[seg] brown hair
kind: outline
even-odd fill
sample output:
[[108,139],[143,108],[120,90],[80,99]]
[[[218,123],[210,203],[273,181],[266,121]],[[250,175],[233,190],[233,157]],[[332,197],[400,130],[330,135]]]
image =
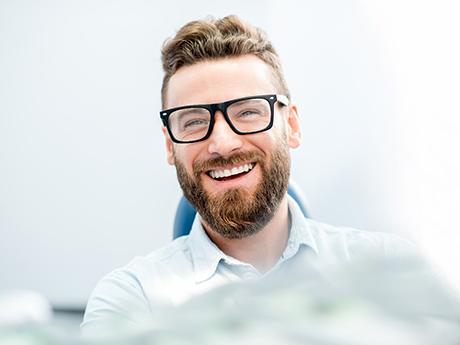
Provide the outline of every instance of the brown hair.
[[174,37],[165,41],[162,48],[162,59],[163,69],[165,73],[161,91],[162,105],[165,106],[167,86],[170,79],[178,69],[183,66],[192,65],[198,62],[229,57],[235,57],[250,54],[255,55],[269,65],[273,69],[276,85],[280,91],[289,98],[289,91],[283,75],[279,57],[272,44],[268,39],[264,31],[259,28],[250,25],[242,21],[234,15],[215,20],[211,18],[189,22],[180,29]]

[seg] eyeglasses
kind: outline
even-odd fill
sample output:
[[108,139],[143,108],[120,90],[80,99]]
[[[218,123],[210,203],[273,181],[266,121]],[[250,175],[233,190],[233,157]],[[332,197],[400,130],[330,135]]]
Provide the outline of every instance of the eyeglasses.
[[279,102],[286,107],[290,102],[286,96],[273,94],[246,97],[231,100],[220,103],[208,104],[188,105],[164,110],[160,112],[160,116],[163,123],[166,127],[173,142],[178,143],[191,143],[201,141],[207,139],[211,135],[215,121],[215,114],[217,110],[221,111],[227,123],[234,132],[240,135],[252,134],[262,132],[268,130],[273,126],[274,110],[274,103]]

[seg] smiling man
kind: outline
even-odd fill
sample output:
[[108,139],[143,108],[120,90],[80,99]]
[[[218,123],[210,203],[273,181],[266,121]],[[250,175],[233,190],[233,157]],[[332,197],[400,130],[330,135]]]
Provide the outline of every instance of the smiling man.
[[82,327],[87,332],[113,327],[116,323],[141,324],[161,316],[162,305],[176,305],[218,286],[230,282],[264,277],[292,262],[301,262],[303,270],[320,272],[323,265],[346,262],[363,255],[393,256],[407,248],[407,242],[389,235],[328,226],[305,218],[296,202],[287,195],[290,167],[290,151],[301,144],[301,136],[298,111],[290,96],[277,53],[263,31],[243,22],[234,15],[217,20],[204,20],[191,22],[182,27],[173,38],[165,42],[162,53],[163,68],[165,73],[162,90],[163,109],[160,113],[166,145],[168,163],[175,165],[179,182],[185,195],[198,212],[190,233],[145,257],[135,259],[125,267],[115,270],[101,280],[90,298]]
[[252,264],[258,271],[265,272],[276,263],[286,246],[288,235],[288,203],[286,193],[289,177],[289,147],[294,148],[300,144],[300,130],[296,107],[289,104],[286,87],[276,86],[273,68],[255,55],[245,53],[241,56],[213,58],[182,66],[171,77],[164,88],[164,104],[168,109],[161,113],[164,120],[168,162],[176,166],[178,179],[186,197],[196,208],[201,218],[201,222],[209,239],[227,254],[244,262]]

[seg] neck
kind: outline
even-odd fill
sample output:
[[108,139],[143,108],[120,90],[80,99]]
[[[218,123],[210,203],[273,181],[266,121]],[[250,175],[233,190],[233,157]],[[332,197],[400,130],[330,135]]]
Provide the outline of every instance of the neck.
[[207,230],[210,228],[205,224],[203,224],[206,231],[210,239],[226,254],[246,263],[253,265],[259,272],[264,273],[272,268],[276,264],[286,247],[289,235],[289,214],[288,210],[287,195],[282,200],[272,219],[267,225],[254,235],[241,239],[228,239],[213,231]]

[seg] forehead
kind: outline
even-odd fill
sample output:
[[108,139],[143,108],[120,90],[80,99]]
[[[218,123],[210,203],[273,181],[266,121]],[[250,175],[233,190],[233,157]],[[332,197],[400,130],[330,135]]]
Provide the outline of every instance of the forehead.
[[277,93],[276,91],[273,72],[270,66],[256,56],[249,55],[239,57],[235,57],[204,61],[189,66],[185,66],[179,69],[171,78],[168,84],[165,108],[170,108],[187,104],[216,103],[231,99],[254,95]]

